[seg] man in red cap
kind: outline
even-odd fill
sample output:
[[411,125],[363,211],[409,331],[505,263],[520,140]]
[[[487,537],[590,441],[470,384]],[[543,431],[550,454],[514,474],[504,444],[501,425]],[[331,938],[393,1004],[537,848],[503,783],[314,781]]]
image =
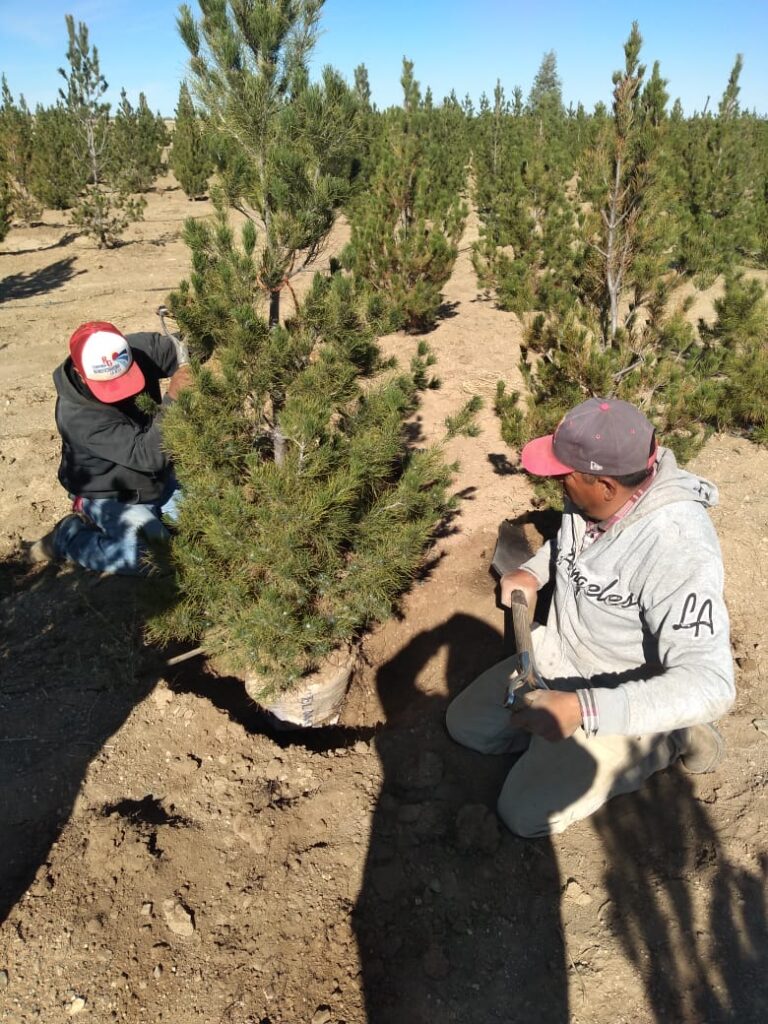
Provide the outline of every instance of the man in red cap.
[[722,756],[722,739],[712,722],[726,712],[735,698],[728,618],[723,599],[723,566],[717,538],[706,509],[718,502],[715,485],[678,468],[672,452],[657,445],[653,426],[637,408],[621,400],[592,398],[568,412],[553,434],[535,439],[523,448],[520,460],[527,473],[559,479],[565,495],[560,532],[521,567],[501,576],[501,601],[509,607],[512,591],[522,590],[532,610],[538,590],[552,581],[553,597],[546,625],[532,631],[537,666],[548,688],[532,690],[512,711],[503,705],[512,662],[507,659],[483,674],[452,701],[447,714],[448,731],[460,743],[485,753],[523,753],[508,775],[497,804],[500,816],[516,835],[539,836],[563,831],[572,822],[588,816],[612,796],[637,790],[649,776],[680,758],[688,772],[711,772]]
[[[78,327],[69,341],[70,357],[53,373],[57,392],[56,423],[63,442],[58,478],[73,499],[73,513],[59,522],[52,532],[30,547],[31,560],[70,560],[92,570],[133,575],[146,573],[146,540],[168,537],[162,516],[174,518],[179,492],[168,455],[163,451],[159,422],[163,407],[191,382],[188,352],[182,341],[156,333],[138,333],[125,336],[109,322],[89,322]],[[152,414],[138,398],[147,396],[160,406],[160,414]],[[170,378],[167,393],[161,404],[160,380]]]

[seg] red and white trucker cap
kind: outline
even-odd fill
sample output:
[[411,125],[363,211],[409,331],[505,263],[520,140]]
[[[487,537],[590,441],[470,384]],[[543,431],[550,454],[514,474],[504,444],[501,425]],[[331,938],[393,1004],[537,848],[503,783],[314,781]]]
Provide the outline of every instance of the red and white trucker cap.
[[127,340],[115,326],[107,322],[89,322],[77,328],[69,342],[70,353],[75,367],[95,397],[104,403],[115,403],[139,393],[145,387],[145,377],[134,360]]
[[634,406],[622,400],[593,398],[580,404],[566,414],[553,434],[534,439],[522,448],[521,463],[527,472],[540,476],[552,476],[565,475],[573,471],[612,476],[620,476],[632,474],[651,466],[656,458],[655,430],[652,423]]

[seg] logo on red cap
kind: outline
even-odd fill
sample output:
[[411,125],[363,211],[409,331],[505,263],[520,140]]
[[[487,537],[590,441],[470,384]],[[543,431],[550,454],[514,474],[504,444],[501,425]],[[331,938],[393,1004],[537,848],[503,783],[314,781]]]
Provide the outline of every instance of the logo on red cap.
[[78,327],[70,340],[70,352],[74,366],[95,397],[104,402],[113,403],[135,395],[142,390],[145,384],[144,376],[135,361],[127,340],[115,326],[107,322],[91,322]]

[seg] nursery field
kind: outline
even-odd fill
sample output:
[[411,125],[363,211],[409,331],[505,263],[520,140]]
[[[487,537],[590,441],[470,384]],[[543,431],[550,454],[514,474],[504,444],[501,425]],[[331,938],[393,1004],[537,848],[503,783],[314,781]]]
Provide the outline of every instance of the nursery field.
[[[478,756],[451,743],[442,722],[450,698],[502,654],[502,624],[489,567],[499,522],[528,516],[527,542],[538,544],[532,488],[501,438],[492,406],[497,378],[519,384],[520,324],[480,292],[468,249],[479,234],[476,216],[470,213],[436,328],[429,334],[443,388],[427,392],[413,423],[414,444],[439,436],[445,417],[475,393],[484,398],[479,437],[452,440],[460,507],[433,547],[427,568],[402,601],[402,614],[367,635],[339,726],[310,732],[271,733],[237,679],[214,677],[199,659],[168,668],[164,654],[142,644],[141,581],[97,577],[68,566],[25,567],[19,552],[69,510],[56,476],[58,452],[51,373],[64,356],[69,333],[85,319],[110,320],[127,332],[157,328],[156,308],[189,270],[189,251],[180,238],[184,217],[210,213],[208,201],[191,203],[168,175],[149,193],[146,219],[127,229],[124,244],[106,253],[71,232],[62,213],[47,212],[39,226],[12,229],[0,246],[0,1014],[3,1024],[54,1024],[63,1020],[229,1024],[663,1024],[761,1024],[768,1019],[768,644],[768,449],[722,433],[709,440],[692,465],[719,486],[721,500],[713,515],[723,549],[738,689],[736,705],[722,726],[729,754],[715,775],[692,777],[675,768],[553,840],[521,841],[499,827],[493,804],[510,761]],[[408,363],[417,341],[397,333],[382,340],[384,350]],[[707,318],[722,282],[719,278],[686,315]],[[339,251],[349,231],[339,223],[325,258]]]

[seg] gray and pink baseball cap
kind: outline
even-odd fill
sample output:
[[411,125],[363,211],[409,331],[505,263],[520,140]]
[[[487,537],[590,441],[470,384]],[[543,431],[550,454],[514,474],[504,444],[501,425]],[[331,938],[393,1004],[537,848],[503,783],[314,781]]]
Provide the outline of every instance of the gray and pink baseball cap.
[[115,403],[139,393],[145,387],[145,379],[141,370],[134,360],[129,344],[123,334],[110,322],[88,322],[78,327],[71,337],[69,343],[70,353],[75,367],[93,395],[102,402]]
[[562,476],[574,471],[611,476],[623,476],[638,472],[653,465],[656,458],[655,430],[652,423],[633,404],[617,399],[592,398],[571,409],[561,421],[553,434],[537,438],[525,445],[521,454],[521,464],[526,471],[536,476]]

